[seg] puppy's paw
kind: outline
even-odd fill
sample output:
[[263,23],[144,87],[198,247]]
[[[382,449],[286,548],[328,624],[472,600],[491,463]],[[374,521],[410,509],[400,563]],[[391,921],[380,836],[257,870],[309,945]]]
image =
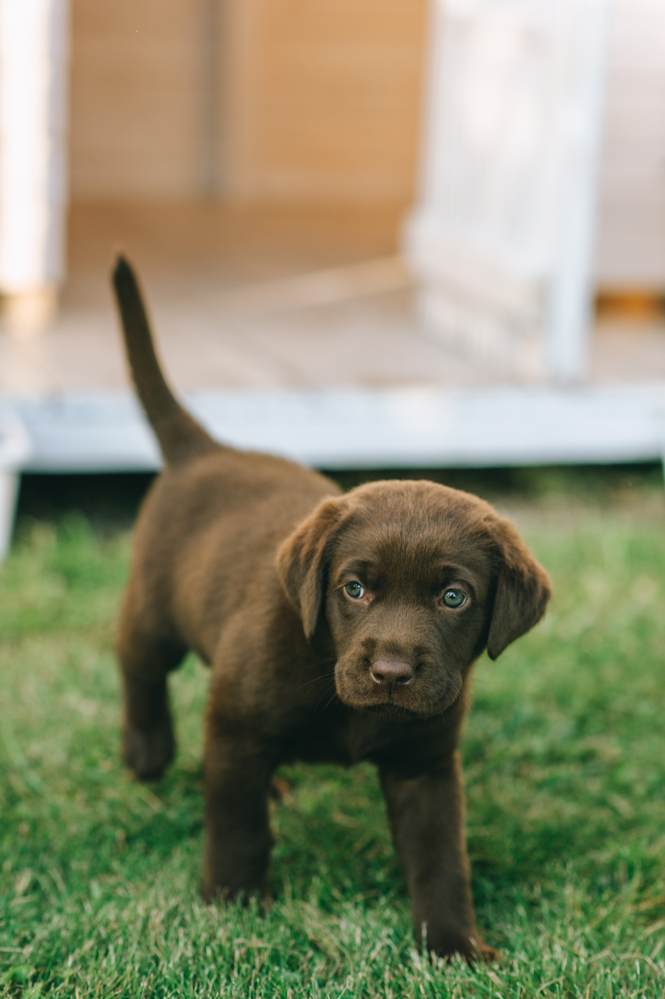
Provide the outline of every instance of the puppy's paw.
[[456,957],[461,957],[470,964],[481,962],[491,962],[499,960],[501,955],[499,951],[489,946],[476,937],[454,932],[441,935],[438,940],[428,942],[429,950],[437,956],[449,961]]
[[253,900],[258,902],[263,910],[270,907],[272,900],[267,893],[264,883],[257,883],[249,882],[245,884],[237,883],[224,884],[219,882],[210,876],[204,873],[200,888],[201,897],[206,904],[213,904],[227,902],[233,902],[245,906],[250,904]]
[[489,963],[501,960],[501,952],[497,949],[490,946],[482,942],[476,942],[474,949],[475,957],[471,957],[471,961],[475,960]]
[[123,744],[123,760],[139,780],[145,781],[156,780],[161,776],[174,757],[175,741],[171,720],[167,717],[154,727],[146,731],[128,726],[124,729]]
[[278,804],[289,802],[293,797],[293,786],[291,782],[281,777],[274,777],[271,782],[269,790],[269,796],[272,801]]

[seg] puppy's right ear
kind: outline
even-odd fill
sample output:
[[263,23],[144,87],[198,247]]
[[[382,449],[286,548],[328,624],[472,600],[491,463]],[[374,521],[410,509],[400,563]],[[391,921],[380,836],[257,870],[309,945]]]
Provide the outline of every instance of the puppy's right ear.
[[326,571],[332,545],[343,520],[345,502],[341,498],[324,500],[295,530],[277,549],[276,566],[278,577],[289,601],[301,617],[305,637],[310,638],[315,631],[323,599]]

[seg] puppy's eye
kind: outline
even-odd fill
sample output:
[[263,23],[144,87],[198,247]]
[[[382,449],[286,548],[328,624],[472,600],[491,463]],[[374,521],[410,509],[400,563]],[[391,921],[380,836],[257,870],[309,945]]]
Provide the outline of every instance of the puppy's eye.
[[467,602],[467,594],[461,588],[455,587],[449,587],[442,592],[440,598],[440,602],[447,607],[453,609],[459,609]]
[[361,600],[365,595],[365,586],[357,580],[352,580],[344,585],[344,590],[347,596],[353,600]]

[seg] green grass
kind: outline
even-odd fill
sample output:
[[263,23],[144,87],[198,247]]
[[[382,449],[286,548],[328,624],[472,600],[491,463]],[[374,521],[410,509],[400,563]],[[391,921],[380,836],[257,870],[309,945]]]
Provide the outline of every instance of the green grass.
[[554,577],[557,598],[544,624],[493,664],[484,658],[476,669],[475,696],[464,743],[468,798],[468,828],[478,920],[488,940],[504,952],[499,965],[473,968],[431,960],[413,948],[405,891],[391,848],[373,770],[293,767],[286,772],[294,786],[292,800],[276,808],[271,910],[205,907],[197,896],[202,833],[201,720],[207,674],[192,661],[172,679],[180,746],[176,764],[161,783],[147,788],[131,780],[118,761],[118,687],[112,651],[113,622],[130,550],[126,532],[96,532],[81,518],[23,524],[13,553],[0,575],[0,995],[112,996],[365,997],[661,996],[665,990],[665,803],[663,696],[665,692],[665,535],[661,497],[652,485],[645,492],[569,503],[556,489],[515,510],[529,540]]

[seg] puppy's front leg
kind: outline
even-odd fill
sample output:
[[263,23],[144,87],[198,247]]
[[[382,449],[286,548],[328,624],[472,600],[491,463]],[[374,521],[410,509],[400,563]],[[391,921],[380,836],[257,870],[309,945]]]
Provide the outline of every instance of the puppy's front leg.
[[230,898],[264,893],[272,840],[268,819],[268,794],[273,765],[261,748],[245,736],[224,734],[213,719],[209,719],[206,732],[205,759],[205,795],[206,799],[205,844],[202,888],[204,897],[208,901],[217,897]]
[[413,777],[402,775],[394,769],[381,768],[380,775],[395,845],[405,870],[412,907],[414,927],[418,940],[424,939],[429,949],[441,956],[460,954],[468,960],[494,958],[495,952],[480,941],[475,925],[464,830],[463,799],[459,756],[455,752],[447,763],[433,772]]

